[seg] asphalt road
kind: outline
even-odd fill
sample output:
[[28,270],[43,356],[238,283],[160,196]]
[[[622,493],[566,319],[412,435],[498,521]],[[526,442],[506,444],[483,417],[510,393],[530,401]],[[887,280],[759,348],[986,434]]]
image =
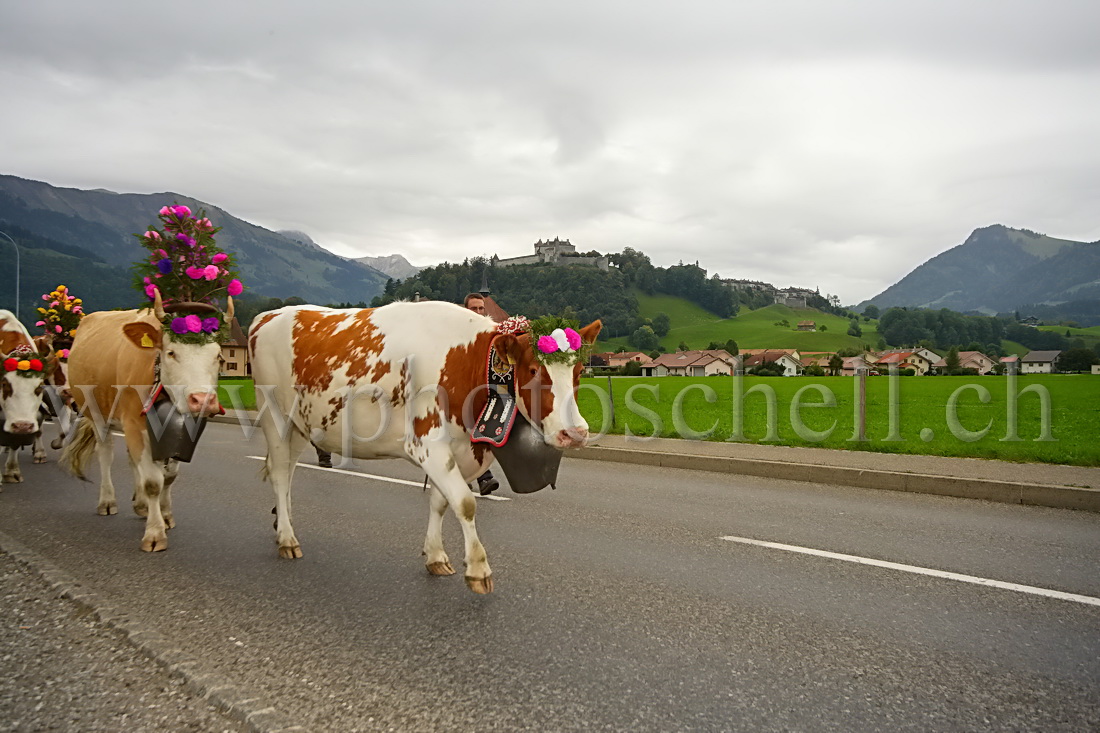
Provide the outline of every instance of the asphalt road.
[[[142,524],[129,510],[130,474],[120,450],[116,468],[120,515],[95,516],[96,486],[62,475],[55,462],[22,468],[27,481],[0,493],[0,529],[174,641],[209,668],[260,695],[309,730],[769,731],[774,730],[1100,730],[1100,604],[1100,515],[1095,514],[580,460],[564,460],[558,490],[478,502],[478,528],[493,567],[496,591],[486,598],[468,592],[460,576],[428,577],[420,556],[428,509],[420,487],[310,467],[299,470],[294,495],[295,526],[306,556],[297,562],[278,559],[271,522],[272,490],[258,478],[262,441],[245,442],[236,426],[212,423],[174,490],[177,527],[169,533],[170,550],[152,555],[139,552]],[[725,537],[760,540],[1002,581],[1023,587],[1002,588],[734,541]],[[359,462],[350,469],[410,483],[423,478],[409,463]],[[461,537],[453,517],[446,517],[447,549],[460,569]],[[1037,595],[1028,586],[1081,595],[1076,601]]]

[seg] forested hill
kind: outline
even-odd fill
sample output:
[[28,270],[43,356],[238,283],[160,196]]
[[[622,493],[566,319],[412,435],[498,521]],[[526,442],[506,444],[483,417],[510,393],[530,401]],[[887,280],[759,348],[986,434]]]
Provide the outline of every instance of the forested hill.
[[716,277],[708,278],[704,269],[694,265],[678,265],[666,268],[654,267],[643,253],[628,248],[622,253],[609,256],[612,266],[607,272],[588,266],[556,266],[544,264],[505,267],[492,265],[482,257],[456,264],[448,263],[423,269],[418,275],[403,281],[390,280],[382,296],[375,299],[372,305],[381,305],[396,299],[412,299],[418,292],[421,297],[460,303],[467,293],[481,290],[484,278],[495,301],[509,314],[536,317],[547,314],[562,314],[568,309],[584,324],[596,319],[603,320],[603,337],[626,335],[638,327],[638,303],[631,290],[636,287],[647,294],[660,293],[682,297],[723,318],[735,317],[739,307],[738,293],[720,282]]

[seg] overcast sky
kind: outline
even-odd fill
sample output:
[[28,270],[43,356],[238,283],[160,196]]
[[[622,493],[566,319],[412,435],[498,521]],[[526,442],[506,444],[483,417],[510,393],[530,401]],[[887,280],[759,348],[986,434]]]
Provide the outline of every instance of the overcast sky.
[[173,191],[207,201],[262,227],[303,230],[322,246],[346,256],[401,254],[419,266],[495,252],[502,257],[531,253],[534,240],[561,236],[584,250],[642,249],[658,266],[697,261],[713,274],[819,288],[850,305],[878,293],[926,259],[964,240],[974,228],[999,223],[1081,241],[1100,240],[1100,2],[930,0],[843,2],[469,2],[465,0],[208,2],[0,0],[0,171],[58,185],[142,193]]

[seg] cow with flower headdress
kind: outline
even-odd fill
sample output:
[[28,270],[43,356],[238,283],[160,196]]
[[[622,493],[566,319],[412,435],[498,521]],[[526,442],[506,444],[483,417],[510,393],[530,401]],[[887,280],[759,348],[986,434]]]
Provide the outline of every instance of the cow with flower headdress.
[[[136,287],[144,293],[150,305],[143,309],[89,313],[83,318],[67,358],[70,387],[81,417],[61,457],[62,466],[82,479],[91,454],[96,453],[100,467],[99,515],[117,514],[117,502],[111,474],[113,451],[111,429],[122,429],[135,478],[134,511],[147,519],[141,547],[145,552],[168,549],[166,530],[174,526],[170,490],[182,460],[188,460],[207,417],[223,412],[216,393],[221,343],[227,338],[234,308],[232,298],[243,289],[233,273],[230,257],[213,242],[217,229],[201,212],[195,217],[188,206],[174,205],[159,210],[160,225],[136,236],[151,254],[136,266]],[[178,444],[165,439],[166,434],[182,438]],[[217,304],[223,296],[228,304],[223,312]]]
[[0,374],[0,462],[2,466],[2,483],[17,483],[23,481],[18,462],[18,450],[32,443],[36,434],[41,434],[41,424],[39,414],[47,366],[45,356],[37,352],[29,332],[11,312],[0,309],[0,362],[3,370]]
[[[42,294],[43,306],[36,308],[40,319],[35,325],[43,329],[43,334],[35,337],[34,341],[39,352],[47,355],[46,393],[43,398],[43,412],[57,420],[59,427],[59,436],[51,442],[51,447],[57,449],[61,447],[70,423],[68,407],[73,403],[67,382],[68,354],[83,315],[83,301],[73,295],[67,286],[62,284],[49,293]],[[41,433],[35,439],[33,449],[34,463],[46,462],[46,453]]]
[[491,593],[493,583],[487,555],[474,526],[476,499],[467,482],[484,472],[520,418],[541,432],[538,441],[555,452],[585,444],[589,428],[576,408],[575,395],[585,355],[601,329],[600,320],[583,328],[561,319],[539,319],[521,328],[515,320],[502,325],[454,304],[439,302],[400,302],[373,309],[332,309],[313,306],[293,306],[262,314],[253,321],[249,336],[254,378],[261,407],[259,421],[267,443],[265,474],[275,489],[276,537],[281,558],[302,558],[302,550],[291,519],[291,483],[298,456],[311,442],[322,449],[355,458],[403,458],[423,468],[432,483],[428,527],[423,549],[429,574],[450,575],[455,572],[443,545],[442,520],[448,506],[460,522],[465,542],[465,583],[476,593]]

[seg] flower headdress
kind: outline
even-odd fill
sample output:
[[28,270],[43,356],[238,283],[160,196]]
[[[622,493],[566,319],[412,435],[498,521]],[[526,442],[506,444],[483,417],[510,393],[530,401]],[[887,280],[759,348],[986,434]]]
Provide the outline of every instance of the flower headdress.
[[[55,290],[40,297],[47,305],[36,309],[42,318],[35,325],[42,327],[46,335],[51,336],[56,344],[65,344],[70,343],[84,314],[81,299],[74,297],[65,285],[58,285]],[[62,360],[67,359],[69,349],[61,348],[56,352]]]
[[545,316],[529,323],[532,345],[536,357],[542,364],[559,363],[575,364],[579,360],[583,360],[591,349],[591,344],[585,344],[578,330],[579,323],[557,316]]
[[135,284],[152,302],[159,291],[166,310],[200,310],[213,312],[202,315],[175,313],[166,316],[162,322],[166,334],[175,341],[187,343],[205,343],[224,340],[228,335],[228,327],[215,304],[218,295],[238,296],[244,289],[235,272],[229,255],[217,247],[213,236],[221,229],[212,224],[203,211],[194,217],[190,208],[182,205],[163,206],[158,215],[162,228],[151,227],[144,233],[134,235],[150,253],[149,258],[134,265]]
[[5,372],[14,372],[23,377],[44,379],[46,367],[44,363],[28,345],[24,344],[19,346],[3,360],[3,367]]

